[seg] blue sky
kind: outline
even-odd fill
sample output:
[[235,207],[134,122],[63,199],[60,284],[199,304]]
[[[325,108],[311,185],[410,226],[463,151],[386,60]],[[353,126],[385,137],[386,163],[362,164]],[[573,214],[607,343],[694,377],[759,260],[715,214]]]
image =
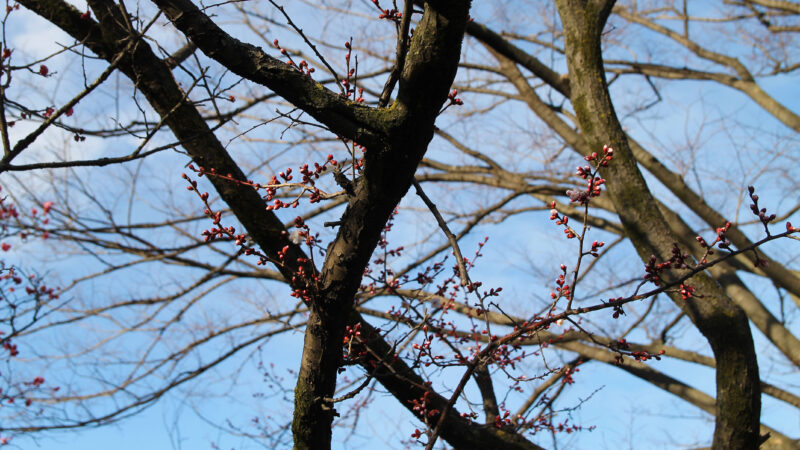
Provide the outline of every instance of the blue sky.
[[[242,365],[242,381],[229,391],[225,384],[226,370],[236,367],[235,362],[223,367],[200,386],[186,386],[194,395],[187,400],[183,391],[170,394],[139,414],[116,425],[64,433],[55,433],[30,440],[14,441],[21,448],[60,449],[183,449],[212,448],[212,442],[223,449],[261,448],[256,442],[225,433],[198,417],[191,407],[199,404],[204,415],[217,424],[229,420],[242,427],[259,409],[288,413],[286,401],[261,401],[252,395],[264,390],[263,381],[251,365]],[[564,405],[574,404],[588,398],[586,406],[573,413],[572,421],[598,429],[572,436],[563,442],[579,448],[620,448],[620,442],[635,448],[666,448],[708,441],[712,425],[702,412],[614,368],[592,362],[577,375],[578,382],[566,393]],[[743,177],[751,176],[768,207],[790,206],[798,197],[780,195],[786,183],[758,173],[758,157],[744,154],[744,167],[731,154],[730,146],[716,144],[713,126],[706,131],[700,127],[703,117],[722,120],[732,110],[739,121],[751,115],[760,127],[783,133],[783,128],[733,90],[698,82],[674,87],[664,84],[664,94],[673,103],[660,106],[650,119],[628,124],[633,135],[645,142],[655,136],[678,145],[683,137],[708,133],[708,140],[697,163],[703,179],[716,170],[741,171]],[[543,273],[555,276],[563,247],[547,247],[548,240],[558,239],[559,232],[543,213],[530,213],[511,219],[500,233],[489,227],[480,227],[462,243],[464,254],[473,254],[477,242],[486,234],[492,235],[474,276],[484,280],[485,286],[509,286],[504,295],[522,309],[535,307],[534,299],[548,295],[547,287],[527,281],[532,269],[520,255],[535,255],[533,261]],[[404,440],[419,424],[391,398],[377,393],[368,414],[361,418],[362,430],[339,448],[377,448]],[[46,39],[41,39],[44,23],[21,11],[8,30],[16,48],[25,48],[30,57],[46,54],[54,48],[49,30]],[[298,367],[300,347],[297,333],[274,338],[268,348],[270,359],[277,364],[276,374]],[[528,126],[534,120],[517,105],[504,106],[511,120],[493,119],[509,136],[475,136],[476,141],[500,139],[526,150],[525,136],[510,135],[512,130]],[[681,376],[689,372],[692,386],[713,393],[713,372],[666,358],[656,368]],[[171,154],[158,157],[150,166],[163,181],[162,189],[181,189],[180,170],[182,156]],[[786,433],[800,428],[798,412],[765,399],[764,421]],[[432,231],[430,218],[399,223],[392,237],[399,242],[426,240]],[[64,280],[91,266],[86,257],[67,262],[52,260],[52,266]],[[439,121],[444,129],[468,133],[471,125],[452,112]],[[134,219],[157,215],[156,208],[141,200],[148,197],[144,189],[137,198]],[[778,94],[793,87],[791,77],[778,77],[763,84],[766,90]],[[102,141],[89,139],[79,150],[83,158],[109,151]],[[740,185],[728,197],[716,195],[725,214],[735,214]],[[211,315],[237,298],[235,294],[221,294],[209,308]],[[778,365],[768,375],[781,383],[790,383],[795,373],[787,373]],[[46,152],[48,147],[56,149],[65,135],[51,134],[37,151]],[[112,292],[113,282],[98,282],[95,290],[82,291],[86,295]],[[431,154],[444,159],[454,156],[444,143],[433,146]],[[669,203],[670,195],[649,177],[652,189]],[[402,205],[406,210],[420,206],[413,194],[409,194]],[[67,81],[79,73],[75,68],[51,66],[63,72]],[[117,195],[115,186],[99,186],[97,190],[110,197]],[[169,273],[150,274],[156,282],[168,283]],[[258,151],[257,146],[244,144],[234,152]],[[127,289],[134,289],[139,281],[132,279],[120,283]],[[96,107],[99,112],[113,104],[112,96]],[[479,96],[466,94],[464,101],[478,103],[483,101]],[[799,97],[796,93],[786,102],[797,110]],[[285,295],[284,288],[272,286],[269,295]],[[683,343],[705,351],[703,340]],[[768,251],[785,255],[785,248],[774,244]],[[308,18],[303,26],[312,27],[320,16]],[[772,310],[777,306],[774,297],[764,300]],[[336,428],[336,436],[344,439],[348,431]],[[746,139],[753,130],[741,129],[741,139]],[[619,263],[623,268],[634,269],[638,264]],[[759,348],[767,348],[755,330]],[[762,286],[766,297],[772,296],[769,286]],[[134,149],[135,138],[122,144]],[[713,179],[708,182],[712,190],[720,187]],[[70,93],[65,90],[54,95],[67,97]],[[686,340],[697,339],[696,334],[688,333]],[[175,199],[186,194],[176,190]],[[62,44],[70,39],[55,37]],[[624,99],[623,90],[614,93]]]

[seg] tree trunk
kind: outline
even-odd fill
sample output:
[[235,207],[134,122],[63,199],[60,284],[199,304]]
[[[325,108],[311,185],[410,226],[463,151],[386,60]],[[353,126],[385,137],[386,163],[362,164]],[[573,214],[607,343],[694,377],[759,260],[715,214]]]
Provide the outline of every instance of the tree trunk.
[[[615,149],[614,160],[603,172],[609,193],[627,233],[643,260],[648,260],[653,254],[661,261],[670,260],[673,243],[679,242],[666,224],[637,166],[610,99],[601,54],[601,34],[614,2],[594,0],[558,0],[557,5],[563,28],[569,73],[572,104],[589,147],[597,152],[606,144]],[[684,310],[709,342],[717,362],[716,381],[716,423],[712,447],[722,449],[742,449],[759,448],[760,391],[757,361],[748,321],[743,311],[731,301],[715,282],[702,273],[686,282],[696,287],[703,297],[693,297],[686,300],[673,296],[673,300]]]

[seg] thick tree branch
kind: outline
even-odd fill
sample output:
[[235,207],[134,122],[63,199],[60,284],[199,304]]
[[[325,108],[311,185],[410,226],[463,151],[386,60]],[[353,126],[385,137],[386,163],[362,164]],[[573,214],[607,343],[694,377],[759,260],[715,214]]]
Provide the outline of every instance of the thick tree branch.
[[473,21],[467,25],[467,33],[492,49],[496,53],[516,62],[532,72],[563,95],[568,98],[570,97],[569,81],[567,77],[556,72],[533,56],[511,43],[500,35],[490,29],[484,25]]

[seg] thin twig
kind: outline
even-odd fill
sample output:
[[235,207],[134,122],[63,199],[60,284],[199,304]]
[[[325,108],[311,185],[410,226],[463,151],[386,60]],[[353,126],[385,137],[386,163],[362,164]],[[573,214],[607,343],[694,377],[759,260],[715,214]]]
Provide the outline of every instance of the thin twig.
[[326,399],[332,404],[341,402],[350,399],[354,397],[364,389],[372,381],[373,377],[368,375],[364,381],[354,390],[340,397],[330,399]]
[[320,61],[324,64],[335,80],[337,85],[346,94],[335,70],[331,67],[327,61],[319,52],[314,44],[307,38],[302,29],[297,26],[291,19],[282,6],[278,5],[273,0],[269,0],[271,4],[281,12],[286,19],[288,24],[302,37],[305,42],[313,51]]
[[464,263],[464,259],[462,255],[456,238],[450,230],[445,221],[439,212],[436,206],[424,192],[418,181],[415,178],[412,183],[416,190],[417,195],[420,197],[435,217],[440,228],[446,235],[452,247],[460,273],[461,286],[466,286],[470,284],[470,280]]

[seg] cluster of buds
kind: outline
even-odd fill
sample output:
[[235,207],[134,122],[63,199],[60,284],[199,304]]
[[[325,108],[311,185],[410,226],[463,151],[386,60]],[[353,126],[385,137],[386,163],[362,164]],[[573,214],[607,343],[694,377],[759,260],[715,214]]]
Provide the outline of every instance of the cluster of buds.
[[598,257],[599,255],[599,249],[605,245],[605,242],[596,240],[592,242],[591,249],[586,252],[585,253],[585,254],[589,254],[593,256],[594,257]]
[[45,381],[43,377],[39,376],[37,376],[30,382],[25,382],[24,384],[29,386],[38,387],[42,385]]
[[25,293],[29,295],[46,296],[50,300],[59,298],[56,289],[58,288],[49,287],[45,285],[40,285],[42,286],[34,287],[29,286],[25,288]]
[[647,351],[627,351],[630,347],[630,345],[625,338],[621,338],[613,342],[608,347],[619,354],[616,357],[616,364],[620,365],[623,361],[623,355],[627,355],[632,357],[637,361],[644,362],[651,359],[661,360],[660,356],[665,354],[665,350],[661,349],[658,353],[654,353]]
[[[26,279],[29,284],[24,289],[25,294],[31,296],[36,300],[37,304],[45,300],[54,300],[59,298],[59,287],[52,287],[48,286],[39,278],[35,274],[31,274]],[[19,276],[16,270],[13,267],[6,270],[6,272],[0,276],[0,281],[11,280],[13,285],[3,288],[9,293],[17,292],[17,287],[21,285],[24,281],[23,277]],[[7,297],[1,298],[6,301],[12,310],[16,310],[18,305],[14,303]]]
[[289,236],[290,240],[294,243],[298,245],[304,242],[307,246],[311,247],[320,242],[319,233],[311,235],[310,229],[301,216],[297,216],[294,220],[294,224],[296,228]]
[[[31,406],[34,400],[26,396],[34,391],[39,389],[45,382],[45,379],[41,376],[37,376],[31,381],[23,381],[20,386],[16,386],[20,391],[17,395],[20,397],[10,396],[4,399],[10,404],[14,404],[17,399],[24,400],[24,406]],[[52,388],[53,393],[59,389],[57,388]],[[2,393],[1,388],[0,393]]]
[[[7,230],[7,226],[6,221],[9,219],[17,219],[20,214],[18,210],[14,204],[6,202],[6,197],[0,196],[0,232],[4,235]],[[2,251],[7,251],[11,249],[11,244],[4,242],[1,244]],[[1,186],[0,190],[2,190]]]
[[[319,276],[315,274],[311,262],[308,258],[300,257],[296,259],[298,267],[291,279],[291,285],[299,285],[303,284],[307,286],[319,281]],[[302,290],[299,293],[304,295],[291,295],[295,297],[305,298],[305,296],[309,294],[306,290]]]
[[701,260],[701,263],[707,263],[707,257],[714,254],[713,248],[717,246],[724,249],[730,250],[731,243],[726,236],[728,231],[732,225],[730,222],[726,222],[726,224],[722,227],[715,228],[716,235],[715,239],[710,245],[702,236],[698,236],[694,239],[699,243],[700,247],[706,249],[705,253]]
[[625,315],[625,312],[622,304],[614,304],[615,302],[619,302],[624,299],[622,298],[624,297],[619,297],[615,298],[611,298],[608,302],[614,306],[612,306],[613,310],[612,316],[614,319],[618,319],[621,315]]
[[630,346],[625,338],[621,338],[616,341],[611,343],[611,347],[615,349],[628,349],[631,347]]
[[[345,56],[346,68],[346,77],[340,81],[342,90],[341,95],[347,97],[351,97],[353,101],[360,103],[364,103],[363,92],[364,92],[363,88],[356,88],[354,85],[357,78],[356,68],[352,68],[351,69],[352,37],[349,42],[347,41],[343,44],[347,51]],[[357,68],[357,58],[356,60],[356,66]]]
[[753,202],[750,206],[752,212],[760,218],[762,222],[766,224],[775,219],[776,216],[774,214],[767,216],[766,213],[766,208],[758,209],[758,203],[759,197],[754,193],[755,189],[754,186],[748,186],[748,192],[750,197]]
[[309,66],[307,62],[303,60],[298,64],[294,61],[288,51],[284,48],[280,46],[278,39],[274,39],[273,44],[280,52],[281,54],[287,58],[287,65],[292,67],[304,74],[310,76],[315,70],[314,68]]
[[345,359],[352,363],[356,360],[366,357],[368,355],[368,351],[364,345],[364,341],[362,337],[361,326],[360,322],[352,326],[346,326],[343,340],[343,344],[346,349],[344,356]]
[[[18,234],[19,238],[24,240],[33,235],[46,239],[51,235],[47,227],[50,222],[50,214],[52,209],[55,204],[53,201],[46,201],[41,206],[41,211],[35,207],[30,209],[29,213],[26,218],[30,221],[20,227],[25,229]],[[5,197],[0,197],[0,238],[5,237],[8,230],[6,221],[13,219],[19,223],[21,213],[13,203],[7,203]],[[12,245],[6,242],[0,243],[0,250],[5,252],[11,249]],[[2,187],[0,185],[0,192]]]
[[311,261],[307,258],[300,257],[296,259],[298,267],[291,278],[291,285],[295,286],[290,294],[290,296],[300,299],[307,305],[311,304],[313,288],[319,283],[319,276],[314,269]]
[[588,162],[595,161],[599,161],[599,166],[607,166],[609,162],[613,159],[614,149],[606,145],[605,144],[602,150],[603,155],[600,155],[596,152],[595,152],[583,158]]
[[727,239],[726,235],[731,226],[731,222],[726,222],[725,226],[716,228],[717,237],[714,243],[719,242],[719,247],[725,249],[729,249],[731,242]]
[[445,105],[439,112],[440,115],[451,106],[460,106],[465,103],[458,97],[458,91],[454,89],[448,94],[447,98],[448,102]]
[[463,101],[458,97],[457,98],[458,92],[458,91],[454,89],[449,93],[447,97],[450,104],[453,105],[459,106],[463,105]]
[[669,261],[671,267],[678,269],[687,269],[691,268],[689,263],[686,261],[690,261],[690,255],[687,253],[682,253],[680,249],[677,244],[673,244],[671,251],[672,255]]
[[429,351],[431,346],[432,340],[429,336],[421,344],[414,343],[412,347],[415,350],[417,350],[420,356],[425,356]]
[[[521,362],[528,354],[524,351],[513,356],[514,352],[518,351],[521,347],[517,345],[510,347],[507,345],[499,345],[491,354],[491,364],[495,365],[500,369],[505,371],[507,367],[511,366],[511,369],[515,369],[517,363]],[[490,340],[495,341],[499,339],[499,337],[495,335],[491,335]]]
[[587,162],[595,161],[595,167],[589,166],[578,167],[575,174],[588,181],[586,190],[567,190],[566,195],[570,198],[570,202],[587,205],[592,197],[598,197],[601,193],[601,186],[605,183],[606,179],[597,176],[600,167],[607,166],[609,162],[613,159],[614,150],[607,146],[603,146],[603,155],[599,155],[596,151],[584,158]]
[[[23,281],[23,277],[19,276],[15,269],[13,268],[5,269],[5,273],[0,276],[0,281],[10,280],[16,285],[20,285]],[[15,288],[12,286],[7,288],[10,292],[14,292]]]
[[[765,230],[767,231],[767,235],[769,235],[769,230],[767,229],[767,225],[776,218],[776,214],[767,214],[766,208],[759,209],[758,203],[759,197],[755,194],[755,190],[754,186],[748,186],[748,192],[750,197],[752,201],[750,208],[753,214],[757,216],[764,226]],[[788,232],[788,226],[787,229]]]
[[[632,357],[637,361],[644,362],[652,359],[661,360],[660,355],[664,353],[664,349],[659,354],[655,354],[647,352],[632,352],[628,355]],[[624,359],[623,355],[618,354],[615,357],[614,365],[624,365]]]
[[354,101],[358,103],[362,103],[365,101],[363,97],[363,88],[354,89],[351,85],[350,79],[355,75],[355,69],[349,69],[347,78],[341,80],[342,88],[342,96],[352,96]]
[[314,171],[309,170],[308,164],[304,164],[300,168],[301,175],[303,175],[302,182],[305,184],[314,185],[314,179],[318,179],[320,175],[325,169],[328,164],[330,164],[334,166],[338,166],[338,161],[335,160],[332,154],[329,154],[323,164],[314,163]]
[[425,267],[424,271],[418,272],[416,276],[415,281],[422,286],[432,283],[437,275],[443,271],[444,261],[441,261]]
[[[212,221],[215,226],[202,232],[204,238],[204,242],[210,242],[225,237],[231,237],[238,242],[241,240],[235,235],[235,227],[232,226],[228,227],[224,227],[220,226],[222,213],[221,211],[213,212],[207,208],[203,211]],[[207,192],[200,195],[207,199],[209,197]]]
[[495,417],[494,426],[499,429],[510,426],[512,424],[512,420],[510,418],[510,411],[504,410],[503,414]]
[[[408,401],[412,406],[412,411],[422,418],[425,419],[431,418],[441,412],[437,409],[429,409],[430,403],[430,391],[426,391],[419,399],[412,399]],[[412,435],[412,437],[418,438],[419,434],[416,433],[420,430],[415,431],[416,436]]]
[[693,297],[694,297],[695,288],[693,286],[689,285],[681,284],[679,290],[679,292],[683,300],[687,300]]
[[304,60],[301,60],[298,66],[301,72],[310,77],[312,73],[315,72],[315,68],[309,66],[307,62],[303,59]]
[[569,219],[567,216],[561,216],[556,208],[556,202],[552,201],[550,205],[551,207],[550,214],[550,220],[554,220],[556,225],[564,225],[564,232],[567,238],[570,239],[577,237],[579,234],[568,225]]
[[[296,260],[297,268],[291,279],[291,284],[295,287],[290,295],[294,297],[299,298],[307,304],[311,302],[309,287],[316,286],[319,280],[319,274],[315,271],[313,260],[303,257],[298,257]],[[295,230],[289,238],[296,244],[303,242],[309,247],[310,254],[313,255],[313,246],[319,244],[319,233],[312,235],[308,226],[302,217],[298,216],[294,219]],[[285,259],[288,245],[282,251]]]
[[664,354],[665,350],[661,349],[659,353],[655,354],[650,352],[644,351],[639,351],[631,352],[630,356],[631,356],[637,361],[641,362],[645,362],[651,359],[655,359],[659,361],[662,360],[660,356]]
[[352,327],[348,325],[345,330],[345,335],[343,339],[343,345],[351,345],[353,341],[360,341],[361,335],[361,324],[357,323]]
[[[465,287],[468,293],[476,292],[482,285],[482,281],[476,281],[474,282],[469,282]],[[458,266],[454,265],[453,269],[454,273],[454,276],[460,276],[460,270]],[[463,262],[467,263],[470,261],[465,257]]]
[[654,285],[659,286],[661,281],[660,274],[665,270],[671,268],[671,264],[669,261],[658,263],[656,255],[651,255],[649,260],[645,266],[645,273],[644,279],[653,283]]
[[289,245],[285,245],[282,249],[278,250],[276,255],[279,262],[280,261],[285,261],[286,259],[287,254],[289,253],[290,247]]
[[389,9],[383,9],[380,5],[379,0],[372,0],[372,3],[378,8],[380,12],[379,19],[387,19],[399,24],[402,18],[402,13],[395,8]]
[[3,348],[7,351],[8,351],[10,357],[13,357],[19,355],[19,351],[16,344],[13,343],[9,340],[4,340],[3,343]]
[[[663,349],[659,353],[641,352],[630,352],[625,354],[640,362],[644,362],[654,358],[657,361],[661,361],[661,356],[665,353]],[[614,357],[614,365],[620,366],[626,362],[621,354]]]
[[[267,256],[247,244],[247,238],[245,234],[236,234],[236,230],[234,226],[227,227],[221,226],[222,211],[213,211],[208,201],[209,197],[209,192],[199,192],[197,181],[192,179],[184,172],[181,177],[188,182],[187,190],[195,192],[204,204],[204,214],[211,219],[214,226],[202,232],[205,242],[210,242],[222,238],[226,238],[234,241],[239,248],[239,253],[246,255],[257,255],[259,258],[258,265],[265,265],[268,261]],[[189,168],[198,172],[201,177],[204,173],[201,167],[199,171],[190,165]]]
[[570,285],[566,283],[566,274],[567,268],[565,264],[561,264],[560,268],[562,273],[557,277],[556,283],[558,286],[555,291],[550,294],[551,298],[555,300],[562,297],[570,298],[571,294],[571,290]]
[[432,320],[432,325],[434,328],[434,334],[430,333],[430,328],[427,323],[421,327],[425,337],[421,344],[415,343],[411,346],[417,353],[415,357],[416,361],[420,361],[423,357],[429,360],[422,364],[427,368],[432,364],[436,364],[438,360],[444,359],[444,356],[440,355],[434,355],[431,351],[431,346],[435,335],[442,339],[442,335],[437,331],[438,327]]
[[563,369],[561,382],[564,384],[574,384],[574,379],[573,375],[581,370],[577,367],[567,367]]
[[277,177],[273,175],[267,186],[265,200],[273,202],[265,208],[269,211],[283,208],[296,208],[299,204],[298,198],[290,202],[284,202],[281,200],[274,197],[277,192],[277,188],[280,186],[291,185],[290,181],[293,177],[291,174],[291,168],[287,168],[286,171],[280,172],[279,175],[283,180],[283,182],[279,181]]
[[490,288],[489,291],[484,291],[483,294],[486,297],[499,296],[500,292],[502,292],[503,288],[502,287],[498,287],[496,288]]
[[459,415],[463,418],[465,418],[470,421],[478,418],[479,417],[478,413],[473,411],[474,412],[463,412]]
[[672,255],[670,260],[658,263],[656,255],[651,255],[650,259],[645,265],[645,271],[644,280],[652,282],[654,285],[659,286],[661,281],[660,274],[668,269],[686,269],[691,268],[690,264],[686,262],[690,260],[690,255],[686,253],[682,253],[676,243],[671,249]]

